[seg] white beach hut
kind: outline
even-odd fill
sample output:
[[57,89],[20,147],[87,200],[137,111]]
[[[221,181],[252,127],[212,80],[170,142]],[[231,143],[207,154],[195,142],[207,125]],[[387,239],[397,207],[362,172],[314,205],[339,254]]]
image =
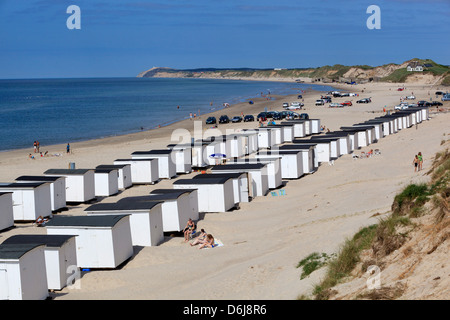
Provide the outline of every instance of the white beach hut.
[[46,217],[51,217],[52,215],[51,205],[50,184],[46,182],[31,182],[27,183],[10,183],[0,184],[0,192],[12,192],[13,209],[14,217],[14,221],[35,221],[39,216]]
[[163,230],[162,206],[162,201],[142,201],[142,197],[128,197],[122,199],[115,203],[100,203],[90,206],[84,210],[89,217],[107,215],[129,215],[129,221],[132,245],[135,246],[156,246],[163,241],[164,237]]
[[166,193],[162,194],[151,194],[143,196],[130,197],[120,200],[119,202],[126,201],[130,201],[137,202],[135,201],[161,202],[162,226],[163,232],[167,232],[182,231],[185,227],[189,219],[193,219],[191,214],[192,212],[190,206],[190,191],[178,190],[179,192]]
[[172,153],[172,149],[158,149],[160,150],[140,151],[136,151],[131,154],[132,159],[147,159],[158,158],[158,166],[159,178],[171,179],[171,178],[176,176],[176,170],[175,157]]
[[236,134],[240,135],[244,138],[245,154],[245,155],[249,155],[254,153],[258,151],[258,133],[254,130],[244,130],[237,133]]
[[315,166],[317,167],[322,163],[326,162],[327,163],[331,161],[331,144],[329,141],[318,139],[314,140],[306,139],[294,139],[293,143],[291,144],[298,145],[311,145],[315,146],[315,157],[316,161],[315,162]]
[[226,150],[228,151],[228,155],[226,152],[227,158],[239,158],[245,156],[246,152],[245,138],[241,135],[233,134],[228,134],[230,135],[223,136],[223,138],[226,144]]
[[0,231],[11,227],[14,226],[14,218],[13,207],[12,192],[0,192]]
[[319,163],[316,158],[317,149],[315,144],[288,144],[280,147],[279,151],[290,151],[297,150],[301,152],[302,164],[302,174],[309,174],[313,173],[318,169]]
[[189,200],[189,204],[188,209],[190,210],[190,214],[189,217],[193,220],[195,221],[199,219],[198,198],[198,190],[196,189],[181,189],[183,190],[177,189],[155,189],[150,192],[150,195],[169,194],[175,194],[175,196],[181,192],[182,194],[187,192],[188,194]]
[[310,133],[313,134],[319,134],[320,132],[320,119],[309,119],[310,123]]
[[100,165],[95,168],[98,169],[116,169],[118,172],[118,189],[123,190],[128,188],[132,186],[131,168],[131,164],[103,164],[105,165]]
[[303,168],[301,150],[295,150],[283,151],[277,150],[279,151],[264,151],[258,152],[255,156],[256,158],[261,159],[271,158],[275,156],[281,156],[280,166],[281,164],[281,175],[282,179],[297,179],[303,175]]
[[95,196],[109,196],[117,194],[119,190],[118,187],[118,170],[114,168],[104,168],[100,169],[94,169],[95,185]]
[[[260,196],[264,196],[268,193],[269,189],[268,184],[268,175],[267,164],[261,163],[232,163],[230,164],[214,166],[210,169],[212,173],[225,173],[248,172],[249,185],[253,187],[249,187],[250,197]],[[252,190],[257,191],[254,194]]]
[[369,135],[367,128],[363,127],[341,127],[340,130],[347,132],[354,132],[357,136],[358,137],[354,140],[356,141],[357,139],[357,144],[354,149],[357,149],[368,146],[370,144]]
[[273,139],[273,145],[279,145],[283,143],[284,143],[284,132],[283,128],[275,125],[267,125],[269,126],[265,127],[266,129],[271,131]]
[[127,164],[130,165],[131,171],[131,178],[132,184],[154,184],[159,181],[159,174],[158,163],[159,161],[156,157],[151,159],[118,159],[114,160],[114,164],[117,165]]
[[166,147],[172,151],[173,162],[175,162],[176,169],[176,173],[186,174],[192,172],[192,149],[191,145],[185,144],[170,144]]
[[191,144],[190,145],[192,149],[192,168],[205,168],[209,166],[211,160],[208,156],[208,152],[213,152],[209,154],[212,154],[217,153],[213,150],[211,150],[211,148],[215,149],[215,145],[211,146],[210,147],[211,142],[204,142],[200,140],[198,140]]
[[18,245],[29,244],[44,245],[44,253],[46,270],[47,286],[48,290],[61,290],[69,283],[70,278],[77,269],[76,251],[75,240],[75,236],[71,235],[56,235],[34,234],[23,234],[19,235],[14,235],[5,240],[2,244],[14,244]]
[[44,251],[44,245],[38,244],[0,244],[0,300],[44,300],[48,297],[48,293],[46,271]]
[[290,123],[280,123],[282,124],[269,125],[266,127],[271,128],[280,128],[280,129],[282,132],[282,136],[283,138],[282,143],[288,142],[292,142],[292,141],[294,138],[294,124]]
[[269,157],[267,158],[256,158],[236,159],[231,162],[227,162],[230,164],[235,163],[262,163],[267,165],[268,185],[269,189],[275,189],[282,185],[281,166],[281,157]]
[[289,120],[281,122],[281,124],[292,124],[293,126],[293,134],[294,138],[302,138],[306,136],[306,130],[305,132],[306,123],[305,125],[306,120]]
[[384,137],[389,135],[390,133],[390,123],[389,119],[385,119],[377,118],[376,119],[372,119],[368,120],[365,122],[363,122],[370,125],[373,124],[379,124],[380,126],[380,133],[381,131],[380,137]]
[[327,137],[331,137],[338,138],[339,147],[340,153],[341,155],[348,154],[352,153],[354,149],[354,134],[353,132],[339,131],[335,131],[333,132],[329,132],[327,133],[323,136],[318,136],[318,138]]
[[77,266],[81,268],[116,268],[130,258],[133,254],[133,250],[130,225],[130,220],[128,215],[101,215],[97,216],[56,216],[46,223],[46,230],[48,234],[76,235],[77,261]]
[[239,208],[239,202],[249,202],[250,198],[249,194],[248,175],[246,172],[237,172],[235,173],[220,173],[200,174],[193,177],[193,179],[201,179],[222,178],[224,177],[233,179],[233,194],[235,206],[237,208]]
[[[322,139],[329,140],[331,141],[332,153],[332,157],[336,157],[333,159],[336,159],[342,155],[347,154],[349,153],[350,143],[350,139],[348,138],[348,134],[342,131],[342,134],[332,134],[328,133],[324,135],[319,135],[314,137],[314,139]],[[334,150],[336,151],[334,154]]]
[[39,182],[47,182],[50,184],[51,206],[51,210],[54,212],[66,208],[66,178],[62,176],[22,176],[15,178],[16,182],[20,183]]
[[276,143],[275,136],[275,131],[271,131],[270,129],[266,128],[260,128],[256,129],[251,129],[256,131],[258,135],[258,150],[265,149],[269,149],[273,147]]
[[174,189],[198,189],[198,208],[199,212],[225,212],[235,207],[233,184],[233,179],[229,177],[217,177],[219,178],[201,179],[181,179],[174,181],[173,186]]
[[44,175],[49,176],[61,176],[66,177],[66,202],[73,202],[78,203],[87,202],[95,198],[95,175],[93,169],[50,169],[46,171],[45,170]]

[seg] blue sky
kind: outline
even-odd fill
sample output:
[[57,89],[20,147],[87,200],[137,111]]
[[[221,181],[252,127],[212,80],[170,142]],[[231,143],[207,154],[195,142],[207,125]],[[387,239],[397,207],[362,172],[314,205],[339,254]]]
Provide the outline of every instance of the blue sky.
[[[280,67],[289,68],[342,64],[346,65],[363,64],[375,66],[391,62],[400,63],[413,58],[429,58],[443,64],[450,64],[450,0],[390,0],[386,1],[372,0],[324,0],[308,1],[296,0],[127,0],[0,0],[0,78],[97,77],[134,77],[140,72],[154,66],[180,68],[216,67],[221,68],[243,67],[264,68]],[[67,7],[74,4],[81,8],[81,30],[70,30],[66,27]],[[381,30],[369,30],[365,24],[370,15],[366,13],[367,7],[373,4],[379,6],[381,11]]]

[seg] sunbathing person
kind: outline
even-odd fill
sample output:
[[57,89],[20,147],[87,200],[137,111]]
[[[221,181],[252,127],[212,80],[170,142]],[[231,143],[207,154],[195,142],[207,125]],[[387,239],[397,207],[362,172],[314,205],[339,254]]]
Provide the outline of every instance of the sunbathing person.
[[202,243],[198,249],[207,248],[213,248],[214,246],[214,238],[211,234],[207,234],[206,237],[206,238],[203,243]]
[[206,239],[207,234],[204,229],[201,229],[201,232],[199,236],[189,245],[194,246],[201,243],[205,243],[204,242]]

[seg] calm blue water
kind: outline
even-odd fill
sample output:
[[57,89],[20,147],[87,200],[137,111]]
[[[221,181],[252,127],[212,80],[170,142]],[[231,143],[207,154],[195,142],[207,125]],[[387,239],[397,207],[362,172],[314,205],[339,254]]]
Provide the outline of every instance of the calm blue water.
[[333,90],[332,87],[307,84],[249,81],[197,79],[126,78],[98,78],[94,79],[53,79],[19,80],[0,80],[0,151],[31,147],[36,139],[40,142],[41,150],[45,150],[45,146],[124,134],[140,131],[141,127],[148,129],[182,120],[189,117],[190,112],[204,114],[222,106],[225,101],[231,104],[260,96],[261,92],[265,94],[270,90],[271,94],[296,94],[300,90],[313,89],[323,91]]

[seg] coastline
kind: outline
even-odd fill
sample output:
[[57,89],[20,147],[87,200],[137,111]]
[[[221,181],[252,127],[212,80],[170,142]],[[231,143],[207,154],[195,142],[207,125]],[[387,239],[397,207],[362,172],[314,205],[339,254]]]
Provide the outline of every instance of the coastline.
[[[332,166],[322,164],[316,173],[294,180],[286,180],[286,195],[281,197],[268,196],[255,198],[251,203],[242,203],[239,210],[222,213],[202,215],[197,225],[220,239],[225,245],[215,250],[197,250],[184,243],[183,238],[166,236],[164,242],[158,246],[137,248],[132,259],[118,270],[83,272],[80,290],[65,289],[52,295],[55,300],[127,299],[229,299],[233,300],[260,299],[295,299],[301,294],[309,291],[322,275],[322,271],[315,272],[310,277],[300,280],[300,271],[295,264],[312,252],[334,253],[347,237],[354,234],[361,227],[369,225],[389,211],[396,192],[408,183],[425,181],[429,178],[424,174],[415,174],[411,165],[413,155],[420,150],[424,155],[424,173],[428,169],[435,153],[439,150],[443,134],[448,134],[449,113],[432,113],[432,120],[419,125],[418,129],[410,128],[384,138],[372,147],[381,149],[381,156],[355,161],[351,155],[344,155]],[[187,135],[193,132],[195,122],[188,119],[162,128],[120,136],[86,141],[72,144],[74,154],[64,155],[65,144],[47,148],[63,155],[33,160],[26,158],[29,152],[15,151],[0,153],[0,175],[4,183],[24,174],[37,175],[50,168],[67,168],[70,162],[74,162],[77,168],[92,168],[97,165],[110,163],[115,159],[126,156],[135,151],[163,148],[170,143],[173,131],[178,130]],[[336,98],[337,102],[370,96],[374,102],[366,105],[355,104],[351,107],[338,108],[314,107],[318,92],[308,92],[305,96],[305,106],[302,111],[321,121],[331,131],[381,115],[385,105],[393,106],[404,93],[396,92],[397,84],[389,85],[372,84],[346,88],[360,93],[360,97]],[[274,101],[256,100],[254,104],[242,103],[226,109],[231,117],[231,111],[257,114],[266,107],[270,110],[282,110],[281,103],[296,98],[297,94],[279,97]],[[155,185],[134,186],[114,196],[100,199],[101,202],[115,202],[123,197],[145,195],[156,188],[171,188],[173,180],[163,180]],[[34,233],[45,233],[45,229],[24,223],[0,234],[0,243],[13,234]],[[220,130],[258,127],[258,122],[218,125]],[[408,85],[408,92],[412,89],[420,101],[432,87],[419,85]],[[84,215],[87,204],[79,204],[58,215]],[[202,114],[202,133],[208,131]],[[204,288],[193,297],[192,288]],[[218,115],[225,110],[221,109],[211,113]],[[195,172],[178,178],[195,176]],[[355,152],[368,151],[368,147]]]

